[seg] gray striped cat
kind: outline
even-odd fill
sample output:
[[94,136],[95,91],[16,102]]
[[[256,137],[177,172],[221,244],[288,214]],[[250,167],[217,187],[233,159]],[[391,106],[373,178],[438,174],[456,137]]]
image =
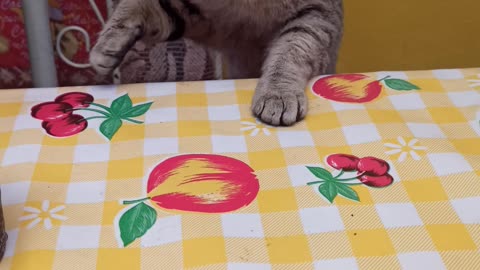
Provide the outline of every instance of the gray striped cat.
[[307,112],[307,101],[305,90],[309,79],[317,75],[335,73],[335,66],[343,31],[343,7],[342,0],[117,0],[114,12],[99,36],[98,42],[91,51],[90,60],[95,69],[102,74],[110,74],[121,62],[127,52],[139,39],[151,43],[173,40],[184,37],[219,51],[223,54],[229,64],[230,75],[232,79],[260,77],[252,102],[252,113],[265,123],[276,126],[290,126],[303,119]]

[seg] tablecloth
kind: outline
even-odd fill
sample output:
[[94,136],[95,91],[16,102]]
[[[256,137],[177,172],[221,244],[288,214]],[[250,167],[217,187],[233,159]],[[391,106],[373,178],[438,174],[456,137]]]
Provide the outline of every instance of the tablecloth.
[[480,69],[443,70],[341,74],[314,78],[307,88],[310,108],[307,118],[293,127],[274,128],[257,121],[250,115],[250,103],[257,80],[183,82],[0,91],[0,178],[4,215],[8,237],[7,248],[0,269],[230,269],[480,269]]

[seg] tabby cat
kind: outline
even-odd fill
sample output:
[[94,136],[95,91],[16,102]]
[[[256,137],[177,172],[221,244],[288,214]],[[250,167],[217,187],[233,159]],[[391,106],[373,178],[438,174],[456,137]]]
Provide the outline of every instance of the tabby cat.
[[260,77],[252,102],[253,115],[268,124],[276,126],[290,126],[303,119],[307,112],[307,101],[305,90],[308,82],[313,76],[335,72],[335,66],[343,31],[343,7],[342,0],[117,0],[113,14],[100,34],[97,43],[91,51],[90,60],[95,69],[102,74],[110,74],[121,62],[125,55],[138,39],[150,43],[173,40],[184,37],[221,52],[229,64],[230,78],[235,79]]

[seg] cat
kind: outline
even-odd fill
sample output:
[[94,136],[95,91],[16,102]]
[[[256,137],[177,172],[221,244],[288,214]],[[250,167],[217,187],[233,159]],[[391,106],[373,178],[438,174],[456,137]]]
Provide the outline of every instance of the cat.
[[251,108],[252,114],[264,123],[274,126],[291,126],[305,118],[308,104],[305,90],[308,82],[313,76],[334,73],[343,31],[343,0],[117,0],[112,15],[99,35],[98,40],[90,54],[90,63],[101,74],[110,74],[118,66],[129,49],[140,39],[151,44],[185,38],[209,47],[222,53],[229,65],[230,79],[259,78],[252,101]]

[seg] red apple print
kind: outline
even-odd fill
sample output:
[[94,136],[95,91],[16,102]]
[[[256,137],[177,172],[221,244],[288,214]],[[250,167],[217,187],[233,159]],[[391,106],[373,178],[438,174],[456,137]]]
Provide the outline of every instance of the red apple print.
[[56,137],[67,137],[78,134],[87,128],[88,123],[83,116],[79,115],[71,115],[68,117],[63,119],[52,121],[43,121],[42,126],[49,135]]
[[345,74],[341,75],[333,75],[322,78],[316,81],[313,86],[313,92],[317,95],[327,99],[340,102],[357,103],[364,103],[369,102],[377,98],[380,94],[383,88],[382,84],[379,80],[375,80],[368,76],[361,74]]
[[256,198],[259,190],[259,183],[252,168],[240,161],[229,157],[216,155],[198,154],[193,155],[183,155],[171,158],[166,160],[153,169],[149,177],[147,188],[148,197],[160,208],[166,210],[172,210],[186,212],[219,213],[231,212],[248,205]]
[[331,167],[336,169],[339,170],[350,171],[354,171],[357,169],[357,165],[360,159],[357,157],[352,155],[344,154],[335,154],[327,157],[327,162]]
[[124,201],[123,205],[134,205],[118,216],[118,232],[123,246],[127,247],[137,239],[143,237],[157,221],[157,211],[145,202],[149,202],[163,211],[176,213],[181,212],[187,212],[212,214],[232,212],[251,204],[259,192],[259,182],[252,168],[238,160],[225,156],[206,154],[189,154],[170,158],[157,165],[150,173],[147,184],[147,191],[148,197],[130,201]]
[[367,157],[360,159],[357,166],[357,170],[361,173],[372,176],[381,176],[386,174],[389,172],[390,168],[389,164],[385,161],[374,157]]
[[59,96],[55,99],[55,102],[62,102],[70,104],[73,108],[85,108],[89,106],[94,100],[93,96],[89,94],[80,92],[72,92],[64,94],[63,94]]
[[388,174],[384,174],[386,175],[378,176],[364,175],[358,178],[364,184],[371,187],[376,187],[378,188],[390,186],[394,181],[393,177]]
[[66,103],[49,102],[45,102],[37,105],[31,108],[31,116],[37,119],[49,121],[54,120],[64,119],[72,114],[72,107],[70,104]]

